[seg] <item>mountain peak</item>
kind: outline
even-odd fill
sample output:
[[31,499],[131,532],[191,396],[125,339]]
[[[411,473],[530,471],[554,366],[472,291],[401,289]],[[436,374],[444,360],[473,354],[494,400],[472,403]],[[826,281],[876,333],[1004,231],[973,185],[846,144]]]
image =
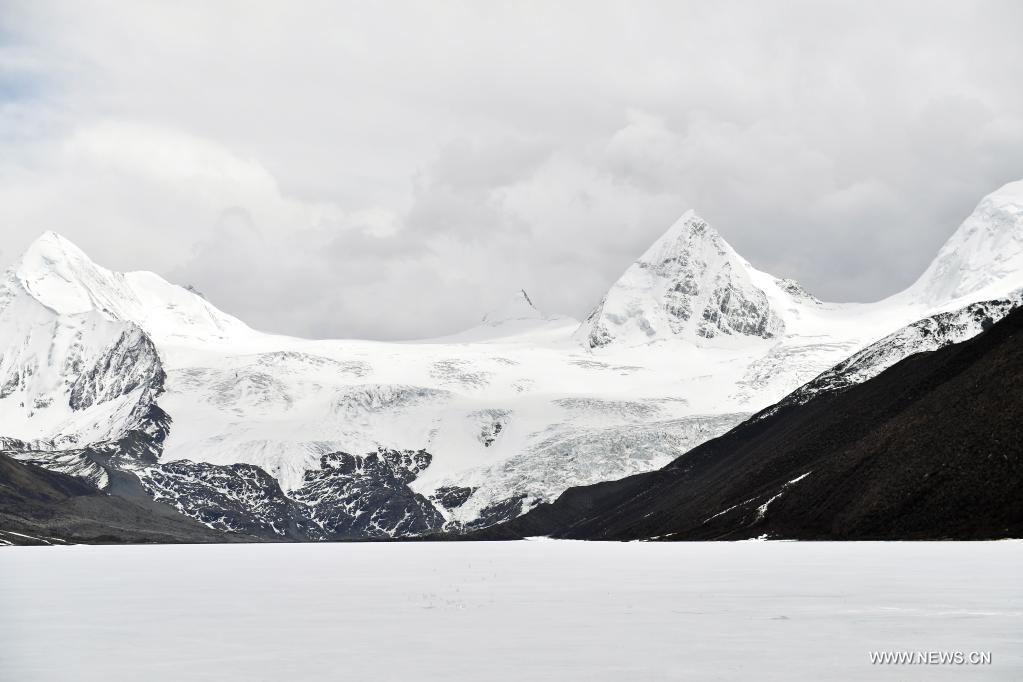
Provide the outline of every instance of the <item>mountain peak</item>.
[[540,320],[544,317],[535,307],[524,289],[520,289],[501,305],[487,313],[482,319],[482,324],[492,326],[515,320]]
[[942,304],[965,296],[993,298],[1023,286],[1023,180],[1007,184],[983,198],[975,209],[943,246],[934,260],[923,274],[907,291],[911,298],[927,304]]
[[708,251],[723,257],[738,256],[713,227],[693,211],[689,210],[685,213],[659,238],[643,254],[636,262],[640,267],[648,267],[669,274],[685,268],[688,264],[692,255],[702,251]]
[[1017,180],[1004,185],[990,194],[986,198],[997,200],[1009,201],[1018,205],[1023,203],[1023,180]]
[[579,333],[590,347],[604,346],[616,340],[631,344],[644,343],[661,338],[677,337],[701,342],[718,337],[751,337],[770,338],[781,332],[784,325],[771,308],[766,294],[753,281],[754,270],[718,233],[712,226],[693,211],[687,211],[623,274],[580,328]]
[[93,297],[89,295],[90,286],[105,279],[105,273],[75,244],[56,232],[46,231],[31,243],[14,266],[14,275],[26,291],[39,302],[59,313],[74,314],[88,311],[95,308]]
[[60,315],[74,315],[94,311],[108,318],[136,323],[148,333],[166,337],[196,339],[222,339],[231,334],[249,331],[248,327],[236,319],[220,311],[196,294],[170,283],[152,272],[113,272],[96,264],[74,243],[55,232],[47,231],[34,241],[8,273],[6,282],[0,286],[8,300],[18,291],[22,291],[40,304]]
[[52,247],[70,249],[82,253],[81,251],[73,242],[62,235],[52,230],[46,230],[30,244],[28,251],[37,248],[50,248]]
[[62,263],[76,263],[81,264],[92,263],[87,255],[76,245],[68,239],[56,232],[48,230],[44,232],[29,245],[18,261],[17,270],[27,270],[41,266],[47,267]]

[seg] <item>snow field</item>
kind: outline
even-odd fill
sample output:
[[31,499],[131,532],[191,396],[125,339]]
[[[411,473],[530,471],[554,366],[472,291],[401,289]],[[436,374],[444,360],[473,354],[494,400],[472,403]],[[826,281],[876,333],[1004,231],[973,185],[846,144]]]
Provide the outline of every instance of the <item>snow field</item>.
[[[501,543],[431,543],[7,548],[0,551],[0,678],[7,680],[314,680],[681,680],[742,679],[771,680],[1007,680],[1023,678],[1023,542],[940,543],[598,543],[533,541]],[[991,651],[991,666],[879,666],[869,663],[872,650],[936,650]]]

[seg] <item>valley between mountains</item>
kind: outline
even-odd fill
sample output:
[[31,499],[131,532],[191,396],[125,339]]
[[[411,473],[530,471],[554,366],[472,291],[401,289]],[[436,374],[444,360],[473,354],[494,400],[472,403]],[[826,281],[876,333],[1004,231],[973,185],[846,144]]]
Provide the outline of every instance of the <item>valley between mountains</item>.
[[[771,477],[749,483],[758,462],[740,436],[802,409],[819,410],[865,383],[894,380],[907,357],[963,343],[994,327],[1023,302],[1023,181],[985,196],[910,288],[881,301],[867,304],[822,302],[795,282],[762,272],[743,259],[707,221],[689,211],[623,273],[584,321],[542,314],[521,291],[471,329],[448,337],[411,342],[302,339],[258,332],[193,291],[149,273],[108,271],[59,234],[45,233],[31,246],[0,285],[0,541],[163,541],[380,539],[475,533],[509,521],[521,536],[536,518],[552,533],[573,536],[561,507],[549,507],[565,490],[684,465],[694,447],[702,463],[716,457],[712,479],[701,479],[694,515],[747,489],[775,485]],[[824,526],[798,525],[795,501],[722,513],[774,537],[827,537]],[[655,506],[659,515],[646,535],[630,535],[632,520],[607,537],[650,537],[670,526],[675,533],[693,520]],[[664,493],[681,505],[689,491],[674,477]],[[707,537],[740,537],[715,524]],[[1000,453],[1019,462],[1019,440]],[[808,495],[806,514],[823,502]],[[775,508],[789,516],[770,524]]]

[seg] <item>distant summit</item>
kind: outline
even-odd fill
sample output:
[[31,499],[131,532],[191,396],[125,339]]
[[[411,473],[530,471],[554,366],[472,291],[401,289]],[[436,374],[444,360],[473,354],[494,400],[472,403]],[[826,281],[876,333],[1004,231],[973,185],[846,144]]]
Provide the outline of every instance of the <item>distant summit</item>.
[[972,298],[994,298],[1012,289],[1023,286],[1023,180],[1005,185],[982,199],[976,208],[943,246],[934,260],[919,279],[905,293],[908,297],[924,304],[938,304],[968,296]]
[[501,305],[485,314],[481,321],[483,325],[496,326],[510,321],[525,320],[543,320],[542,314],[538,311],[525,291],[520,289]]
[[96,290],[108,287],[109,282],[83,251],[70,241],[55,232],[47,231],[31,243],[12,268],[14,276],[27,293],[44,305],[59,313],[70,314],[86,312],[95,309],[97,302]]
[[95,312],[110,320],[132,322],[153,336],[183,339],[220,340],[251,332],[250,328],[238,319],[219,310],[207,301],[193,288],[181,287],[168,282],[155,273],[143,271],[122,273],[109,270],[96,264],[75,244],[55,232],[47,231],[33,242],[6,275],[6,299],[19,290],[60,316]]

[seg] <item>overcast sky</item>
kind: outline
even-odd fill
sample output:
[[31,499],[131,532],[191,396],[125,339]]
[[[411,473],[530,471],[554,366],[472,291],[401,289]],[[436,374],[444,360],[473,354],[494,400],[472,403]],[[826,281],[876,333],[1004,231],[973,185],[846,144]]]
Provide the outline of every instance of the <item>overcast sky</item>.
[[6,266],[43,230],[54,229],[76,242],[101,264],[119,270],[146,269],[199,289],[218,306],[261,329],[318,337],[416,338],[467,328],[520,287],[544,312],[584,316],[621,272],[687,208],[694,208],[755,266],[779,276],[794,277],[822,299],[876,300],[912,282],[982,195],[1023,175],[1023,2],[478,3],[282,3],[0,2],[0,264]]

